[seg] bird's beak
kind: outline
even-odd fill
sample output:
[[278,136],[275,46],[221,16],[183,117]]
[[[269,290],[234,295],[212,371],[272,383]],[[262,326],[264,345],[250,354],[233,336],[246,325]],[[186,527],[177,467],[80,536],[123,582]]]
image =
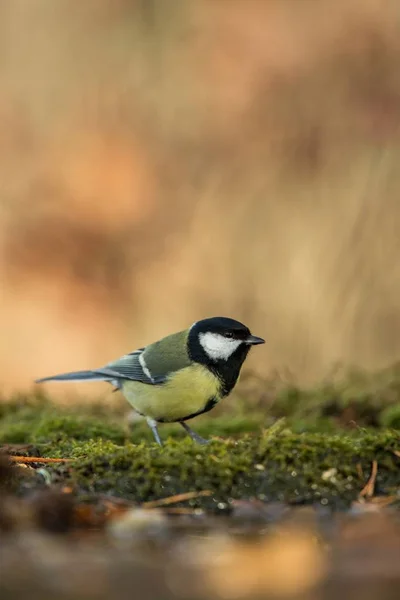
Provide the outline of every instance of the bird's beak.
[[251,345],[255,345],[264,344],[265,342],[265,340],[260,337],[255,336],[253,335],[249,335],[247,339],[245,341],[246,344]]

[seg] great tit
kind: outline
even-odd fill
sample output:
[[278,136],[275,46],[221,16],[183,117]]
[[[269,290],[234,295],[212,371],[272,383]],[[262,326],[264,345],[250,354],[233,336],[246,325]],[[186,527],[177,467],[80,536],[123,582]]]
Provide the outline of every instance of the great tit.
[[186,421],[210,410],[223,398],[231,392],[237,382],[242,365],[252,345],[263,344],[264,340],[251,334],[250,330],[243,324],[233,319],[222,317],[213,317],[196,322],[188,329],[168,336],[154,343],[130,353],[98,369],[66,373],[36,380],[36,384],[47,381],[105,381],[111,383],[120,390],[136,412],[145,417],[157,443],[162,445],[157,427],[157,423],[179,422],[194,441],[203,444],[208,442],[197,434],[187,425]]

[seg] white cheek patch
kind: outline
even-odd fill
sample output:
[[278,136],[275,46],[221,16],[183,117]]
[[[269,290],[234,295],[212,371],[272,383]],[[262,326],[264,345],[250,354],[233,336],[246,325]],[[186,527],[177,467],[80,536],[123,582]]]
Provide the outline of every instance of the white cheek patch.
[[204,333],[200,333],[199,338],[200,343],[207,355],[214,360],[227,360],[242,343],[242,341],[224,337],[224,336],[217,333],[208,332]]

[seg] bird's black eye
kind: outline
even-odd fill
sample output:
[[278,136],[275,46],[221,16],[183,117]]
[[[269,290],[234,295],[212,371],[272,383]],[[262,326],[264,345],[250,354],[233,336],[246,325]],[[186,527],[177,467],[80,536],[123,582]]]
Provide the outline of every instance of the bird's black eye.
[[233,333],[231,332],[226,332],[225,335],[225,337],[229,338],[233,338]]

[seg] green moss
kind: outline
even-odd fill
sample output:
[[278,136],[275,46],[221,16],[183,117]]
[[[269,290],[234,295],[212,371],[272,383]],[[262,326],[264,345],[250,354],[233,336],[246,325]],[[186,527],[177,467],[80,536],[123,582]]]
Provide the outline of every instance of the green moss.
[[[262,435],[246,436],[239,441],[214,441],[206,447],[195,446],[189,439],[178,441],[169,439],[161,450],[156,444],[127,444],[121,447],[109,442],[86,442],[76,445],[71,454],[78,461],[64,468],[64,477],[83,493],[108,493],[141,502],[191,490],[212,490],[212,497],[195,500],[193,504],[214,508],[232,498],[258,497],[264,500],[278,500],[291,503],[317,502],[343,508],[356,499],[370,472],[373,460],[377,460],[379,467],[376,488],[378,494],[395,494],[400,484],[400,459],[392,452],[400,447],[400,440],[397,432],[383,431],[378,434],[361,430],[354,436],[310,434],[296,434],[281,425],[272,431],[266,430]],[[359,464],[366,477],[360,480]]]
[[[194,445],[178,424],[160,425],[160,434],[166,445],[161,449],[154,444],[152,435],[145,422],[137,422],[129,428],[124,417],[130,407],[123,400],[110,404],[86,404],[61,407],[40,396],[15,398],[0,405],[0,443],[32,444],[45,456],[73,458],[73,462],[65,466],[47,467],[56,478],[75,484],[79,494],[98,492],[115,494],[141,502],[190,490],[210,489],[213,493],[212,498],[197,500],[202,506],[215,507],[220,503],[229,503],[229,498],[246,498],[254,496],[267,500],[279,500],[289,502],[322,502],[338,507],[348,506],[366,483],[374,459],[380,465],[375,489],[378,494],[396,494],[400,484],[400,462],[394,451],[400,450],[399,434],[387,427],[400,427],[400,379],[398,366],[373,374],[366,374],[356,371],[325,381],[311,389],[300,388],[292,383],[275,385],[259,381],[263,391],[259,398],[254,388],[247,402],[233,398],[193,422],[194,429],[201,435],[214,440],[204,448]],[[365,477],[360,479],[360,465]]]
[[400,403],[395,405],[390,405],[383,409],[380,415],[379,420],[381,427],[389,427],[397,429],[400,429]]
[[29,443],[33,444],[55,442],[65,439],[87,440],[99,437],[103,437],[118,442],[123,443],[125,436],[122,427],[112,422],[108,424],[106,420],[102,420],[89,414],[80,414],[76,407],[73,412],[64,410],[46,403],[41,402],[37,404],[32,403],[7,411],[0,420],[0,443]]

